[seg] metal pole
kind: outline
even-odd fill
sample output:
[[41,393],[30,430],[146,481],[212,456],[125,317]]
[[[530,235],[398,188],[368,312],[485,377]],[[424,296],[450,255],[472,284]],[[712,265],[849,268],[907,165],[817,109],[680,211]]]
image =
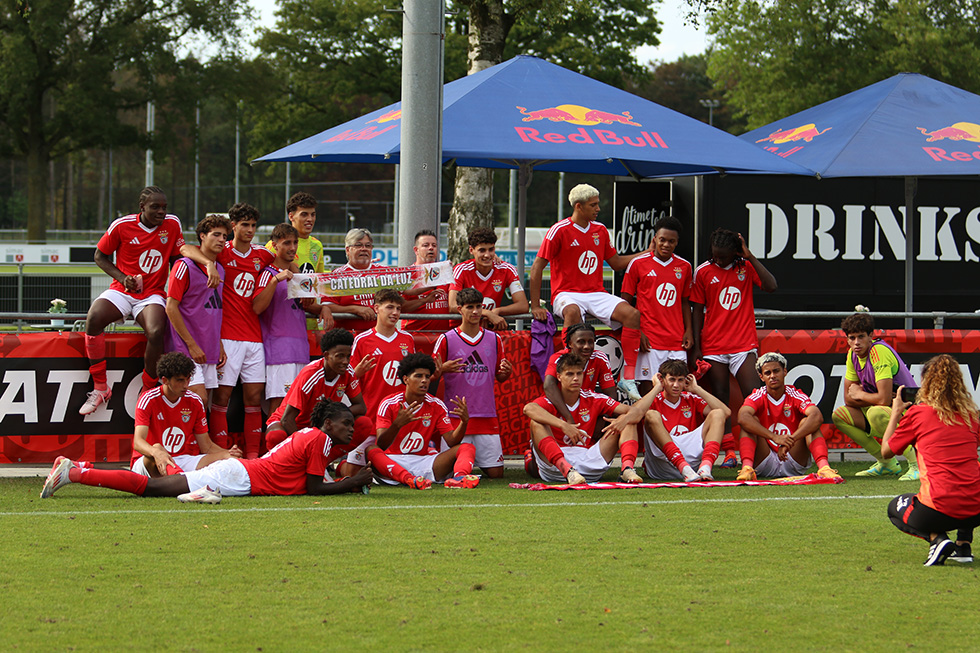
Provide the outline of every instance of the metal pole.
[[[145,186],[150,186],[154,185],[154,160],[152,147],[146,150],[145,167]],[[155,129],[155,106],[153,102],[147,102],[147,108],[146,129],[148,136],[152,136]]]
[[513,248],[515,241],[515,226],[517,208],[518,178],[518,170],[512,168],[509,175],[508,223],[507,232],[508,236],[507,245],[508,248]]
[[287,161],[285,167],[285,192],[284,205],[288,203],[288,201],[291,196],[291,163]]
[[[526,202],[527,188],[531,182],[532,168],[529,162],[521,161],[518,173],[518,227],[517,264],[518,278],[526,288],[525,271],[526,227]],[[518,320],[515,327],[518,331],[523,330],[523,320]]]
[[240,163],[240,109],[241,103],[239,102],[236,106],[235,139],[235,165],[234,188],[234,202],[238,204],[240,195],[240,183],[239,179]]
[[400,229],[401,225],[400,220],[400,167],[397,163],[395,166],[394,187],[393,220],[393,244],[397,247],[400,242]]
[[114,211],[114,197],[113,174],[113,149],[110,147],[108,151],[108,210],[109,224],[115,219]]
[[195,139],[195,154],[194,177],[194,224],[200,223],[199,199],[200,187],[200,107],[199,104],[196,108]]
[[431,229],[438,233],[441,209],[440,196],[442,145],[442,67],[445,0],[405,0],[403,7],[402,117],[399,204],[399,263],[404,266],[415,262],[412,237],[421,229]]
[[[905,280],[904,311],[913,312],[913,283],[914,243],[914,198],[917,186],[917,177],[905,177],[905,214],[904,219],[905,241]],[[905,318],[905,329],[912,329],[912,318]]]
[[557,209],[556,222],[561,220],[565,217],[565,200],[566,202],[565,194],[565,173],[560,171],[559,175],[557,199]]

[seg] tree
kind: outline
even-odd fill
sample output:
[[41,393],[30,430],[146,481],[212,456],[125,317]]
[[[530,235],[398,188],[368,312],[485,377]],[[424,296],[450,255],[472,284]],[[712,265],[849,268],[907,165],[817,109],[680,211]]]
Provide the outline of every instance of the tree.
[[779,0],[751,2],[720,2],[716,12],[708,17],[709,33],[715,36],[708,72],[717,86],[727,90],[726,96],[738,116],[746,116],[749,130],[902,72],[917,72],[977,93],[980,88],[980,9],[974,0]]
[[243,15],[243,0],[0,0],[0,153],[26,158],[28,182],[28,239],[42,242],[45,236],[45,194],[48,183],[48,164],[52,159],[89,147],[102,147],[137,142],[139,129],[120,122],[121,113],[138,107],[155,98],[165,85],[179,82],[181,67],[176,53],[179,42],[190,36],[204,33],[215,45],[227,45],[229,37],[237,33],[236,21]]

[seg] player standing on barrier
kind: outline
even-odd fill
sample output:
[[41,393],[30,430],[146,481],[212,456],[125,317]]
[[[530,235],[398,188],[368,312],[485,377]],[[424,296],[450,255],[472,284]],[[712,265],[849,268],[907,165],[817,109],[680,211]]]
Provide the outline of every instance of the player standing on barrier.
[[738,414],[738,422],[741,427],[740,450],[742,458],[742,467],[736,479],[741,481],[756,480],[758,476],[773,478],[803,475],[809,466],[811,454],[818,468],[817,475],[822,478],[841,479],[840,475],[829,466],[827,445],[820,430],[823,420],[822,413],[807,395],[793,386],[784,384],[787,371],[787,359],[774,351],[759,357],[754,366],[765,387],[754,390],[746,399]]
[[[403,313],[430,314],[446,314],[450,313],[448,295],[451,284],[439,286],[420,288],[405,292],[406,303],[403,307]],[[439,262],[439,250],[437,238],[434,232],[426,229],[418,232],[415,237],[413,249],[416,255],[415,266]],[[424,319],[406,320],[403,324],[403,329],[408,332],[427,331],[436,331],[443,332],[454,327],[455,323],[450,320]]]
[[[457,265],[454,269],[454,279],[449,292],[450,311],[458,312],[459,304],[456,298],[459,291],[465,288],[474,288],[482,294],[484,303],[483,316],[489,327],[495,330],[507,329],[508,325],[505,316],[525,314],[529,309],[528,301],[515,267],[497,259],[495,248],[497,236],[493,228],[481,227],[471,231],[468,236],[469,252],[472,258]],[[504,299],[507,292],[511,294],[511,304],[504,305]]]
[[[891,402],[898,386],[914,387],[915,382],[905,363],[894,349],[882,340],[874,338],[874,319],[869,313],[857,313],[844,319],[841,326],[849,344],[844,381],[844,405],[836,408],[832,416],[835,427],[874,457],[877,461],[868,469],[858,472],[856,476],[874,476],[897,475],[901,473],[901,467],[895,458],[884,459],[877,439],[882,437],[892,412]],[[908,471],[898,479],[905,481],[920,480],[915,449],[910,446],[904,451],[909,463]]]
[[343,443],[349,440],[353,431],[354,418],[344,404],[323,401],[314,413],[314,423],[318,426],[297,433],[260,459],[242,460],[234,458],[225,459],[198,470],[157,478],[150,478],[125,470],[100,470],[92,468],[80,468],[68,458],[59,459],[49,474],[41,491],[41,498],[49,498],[64,486],[73,483],[106,488],[147,497],[176,497],[179,501],[214,504],[220,502],[223,496],[294,495],[324,495],[359,491],[372,480],[369,470],[362,470],[354,476],[334,481],[326,472],[326,456],[333,440]]
[[[728,405],[730,376],[734,376],[744,399],[759,386],[759,377],[755,370],[757,357],[758,337],[755,324],[753,286],[759,286],[766,292],[774,292],[777,288],[776,279],[748,249],[741,235],[726,229],[718,228],[712,234],[710,240],[711,258],[695,270],[691,297],[693,334],[694,340],[691,358],[694,362],[703,357],[711,365],[708,375],[713,395]],[[735,466],[735,459],[727,455],[722,466]]]
[[100,294],[89,309],[86,320],[85,348],[94,389],[78,412],[87,416],[110,399],[112,393],[108,383],[104,329],[111,323],[123,320],[130,315],[142,327],[147,339],[142,377],[143,392],[156,385],[156,363],[163,351],[165,333],[168,327],[164,300],[170,260],[178,253],[207,268],[210,287],[216,287],[220,282],[215,262],[203,255],[198,248],[184,242],[180,220],[167,212],[167,198],[163,190],[154,185],[142,189],[139,198],[140,213],[125,216],[114,221],[98,242],[95,255],[95,263],[113,279],[109,289]]
[[[886,461],[913,444],[918,448],[920,487],[918,494],[902,494],[889,503],[888,516],[899,530],[925,540],[931,545],[924,566],[942,565],[948,559],[963,563],[973,563],[971,544],[974,530],[980,523],[980,467],[976,453],[980,445],[980,424],[977,407],[963,378],[958,362],[951,356],[944,354],[928,360],[922,367],[922,383],[914,404],[904,400],[900,387],[892,403],[892,408],[882,441],[881,454]],[[956,543],[948,539],[947,532],[956,529]]]
[[[199,395],[206,406],[208,400],[208,392],[217,388],[217,368],[225,363],[225,355],[220,339],[224,272],[219,263],[218,273],[222,283],[215,288],[209,287],[207,268],[188,258],[181,258],[172,267],[167,288],[166,312],[170,322],[165,339],[165,347],[168,352],[178,351],[190,357],[194,363],[189,389]],[[231,234],[231,222],[222,216],[210,214],[197,225],[201,253],[215,262],[224,249],[227,236]]]

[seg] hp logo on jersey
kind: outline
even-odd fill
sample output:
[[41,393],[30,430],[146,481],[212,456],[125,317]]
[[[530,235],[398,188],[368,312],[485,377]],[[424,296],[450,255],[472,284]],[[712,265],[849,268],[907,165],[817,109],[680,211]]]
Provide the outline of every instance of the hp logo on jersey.
[[595,252],[591,251],[586,251],[579,257],[578,266],[581,272],[586,275],[590,275],[596,272],[599,266],[599,261]]
[[677,291],[673,284],[666,282],[661,284],[657,287],[656,296],[658,302],[663,306],[668,308],[673,306],[675,304],[677,297]]
[[233,286],[236,293],[241,297],[248,298],[252,296],[255,285],[255,278],[251,273],[243,272],[236,279]]
[[488,297],[484,297],[483,302],[483,307],[488,310],[492,310],[496,308],[496,304],[493,299]]
[[151,274],[161,269],[163,262],[163,256],[157,249],[152,249],[145,252],[139,257],[138,264],[141,270],[147,274]]
[[400,381],[397,375],[398,365],[398,361],[390,361],[384,365],[382,373],[384,379],[387,384],[393,386],[399,385]]
[[676,437],[684,434],[689,432],[689,430],[686,426],[682,425],[677,425],[669,431],[672,437]]
[[404,454],[414,454],[422,451],[424,447],[425,443],[423,436],[419,433],[413,431],[403,439],[400,445],[400,451]]
[[721,307],[727,310],[735,310],[741,304],[741,293],[739,289],[733,286],[729,286],[722,289],[719,295],[719,303]]
[[164,431],[161,439],[162,445],[166,451],[172,455],[181,450],[186,440],[186,434],[178,427],[169,427]]

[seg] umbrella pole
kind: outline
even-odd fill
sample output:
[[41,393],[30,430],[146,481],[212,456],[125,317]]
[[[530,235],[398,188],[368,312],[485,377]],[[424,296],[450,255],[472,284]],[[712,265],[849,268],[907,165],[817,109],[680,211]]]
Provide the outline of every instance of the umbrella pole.
[[[917,177],[905,177],[905,216],[904,220],[905,234],[905,281],[904,310],[908,312],[913,312],[913,288],[914,238],[914,197],[917,186]],[[904,329],[912,329],[912,317],[905,317]]]
[[[526,219],[526,201],[527,189],[531,181],[532,165],[525,160],[519,163],[518,176],[518,231],[517,254],[517,265],[518,277],[525,286]],[[519,320],[516,326],[517,330],[524,330],[523,321]]]

